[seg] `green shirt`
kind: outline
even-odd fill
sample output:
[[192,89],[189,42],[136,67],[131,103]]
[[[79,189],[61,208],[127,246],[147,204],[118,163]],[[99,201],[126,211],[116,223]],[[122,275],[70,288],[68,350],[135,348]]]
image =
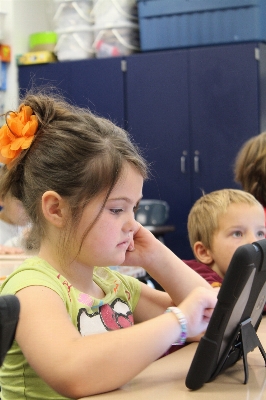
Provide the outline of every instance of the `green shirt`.
[[[78,330],[82,336],[124,328],[133,325],[133,312],[138,302],[140,294],[140,283],[137,279],[123,275],[106,267],[95,267],[93,279],[105,294],[105,298],[97,299],[79,291],[74,287],[48,263],[37,257],[28,259],[7,278],[2,285],[0,295],[14,294],[23,288],[30,286],[45,286],[56,292],[61,298],[65,305],[73,324]],[[25,399],[30,400],[45,399],[62,400],[66,398],[58,394],[41,379],[29,365],[16,341],[15,341],[7,354],[0,371],[1,400],[18,400]]]

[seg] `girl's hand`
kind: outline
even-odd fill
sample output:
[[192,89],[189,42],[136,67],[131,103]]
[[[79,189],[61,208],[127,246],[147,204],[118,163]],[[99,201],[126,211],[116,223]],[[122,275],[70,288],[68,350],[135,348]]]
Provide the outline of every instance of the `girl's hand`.
[[198,287],[191,292],[184,301],[182,301],[178,307],[182,311],[186,318],[187,322],[187,337],[194,337],[200,334],[205,331],[207,327],[217,301],[217,291],[211,289],[207,289],[203,287]]
[[156,250],[160,245],[160,243],[148,229],[144,228],[141,224],[137,223],[137,228],[133,234],[133,238],[129,246],[125,255],[125,262],[121,265],[137,266],[141,266],[145,268],[146,263],[148,262]]

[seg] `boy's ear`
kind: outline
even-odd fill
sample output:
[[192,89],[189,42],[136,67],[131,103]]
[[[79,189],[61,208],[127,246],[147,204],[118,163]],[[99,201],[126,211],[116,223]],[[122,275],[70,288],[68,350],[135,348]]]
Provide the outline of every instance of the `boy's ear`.
[[59,228],[63,227],[66,219],[67,209],[65,200],[56,192],[54,191],[48,191],[43,194],[42,199],[42,209],[44,216],[48,222]]
[[196,241],[193,248],[194,252],[194,254],[199,261],[204,264],[208,264],[206,265],[212,264],[214,260],[213,261],[212,255],[210,249],[207,249],[201,241]]

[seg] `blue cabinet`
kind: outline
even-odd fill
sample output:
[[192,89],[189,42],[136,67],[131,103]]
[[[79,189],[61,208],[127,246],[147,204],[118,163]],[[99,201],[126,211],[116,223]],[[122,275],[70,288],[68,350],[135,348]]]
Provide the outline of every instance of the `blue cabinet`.
[[243,44],[201,47],[189,49],[149,53],[131,56],[127,61],[127,88],[128,128],[135,139],[145,149],[147,158],[152,164],[153,177],[144,187],[144,198],[159,198],[167,201],[170,206],[170,223],[176,225],[176,231],[166,235],[166,244],[182,258],[188,258],[192,256],[188,242],[186,225],[188,213],[192,205],[203,193],[227,187],[237,187],[233,178],[233,164],[237,152],[244,141],[266,129],[265,119],[266,113],[265,92],[266,45],[257,43],[247,43]]
[[186,226],[188,213],[193,203],[203,193],[227,187],[237,187],[233,180],[233,163],[237,152],[242,144],[250,137],[266,129],[266,44],[253,42],[228,45],[210,46],[135,54],[124,58],[86,60],[45,65],[19,67],[19,83],[21,90],[29,87],[30,79],[34,76],[35,85],[48,82],[58,85],[65,96],[75,103],[83,107],[89,107],[94,111],[111,119],[127,129],[136,143],[140,146],[151,165],[152,176],[144,185],[144,198],[167,200],[170,206],[170,215],[168,223],[175,225],[176,231],[165,234],[165,243],[182,258],[191,258],[192,254],[188,243]]
[[[228,45],[190,49],[189,54],[189,77],[190,128],[191,146],[190,154],[193,172],[192,178],[193,182],[193,200],[199,196],[200,188],[209,193],[214,188],[222,188],[234,186],[232,173],[234,158],[242,143],[249,137],[257,134],[266,127],[261,118],[266,115],[266,110],[259,111],[264,101],[262,97],[266,90],[263,80],[262,63],[257,59],[265,57],[266,46],[251,43],[250,44]],[[195,159],[198,155],[198,168]]]
[[137,54],[127,59],[127,88],[126,95],[128,126],[128,130],[142,149],[151,166],[151,179],[145,183],[143,193],[145,198],[166,200],[170,207],[170,214],[169,223],[175,225],[176,231],[165,234],[165,243],[179,255],[181,248],[188,247],[186,228],[186,219],[191,206],[191,173],[188,161],[190,142],[189,100],[188,83],[189,76],[188,65],[188,51],[176,51],[149,53],[143,54],[139,58]]
[[85,108],[89,108],[100,115],[111,119],[122,127],[124,123],[124,76],[121,66],[122,58],[117,58],[99,59],[68,61],[49,64],[19,66],[19,88],[22,95],[30,88],[44,86],[49,87],[49,85],[56,86],[63,95],[73,103]]

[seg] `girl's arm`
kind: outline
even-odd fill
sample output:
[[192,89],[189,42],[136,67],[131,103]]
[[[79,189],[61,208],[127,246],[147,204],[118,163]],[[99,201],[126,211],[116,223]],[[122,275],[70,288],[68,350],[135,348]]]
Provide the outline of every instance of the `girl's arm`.
[[134,241],[127,251],[124,265],[129,265],[142,266],[164,289],[170,296],[175,305],[179,304],[195,287],[200,286],[212,289],[208,282],[189,267],[181,260],[168,248],[161,242],[155,238],[153,234],[139,224],[139,228],[137,232],[135,232]]
[[[113,390],[126,383],[151,363],[167,351],[171,344],[179,338],[181,332],[179,323],[174,313],[167,313],[129,328],[82,337],[71,322],[61,298],[53,290],[39,286],[32,286],[23,289],[16,293],[21,305],[20,316],[16,334],[16,339],[30,365],[44,381],[56,391],[67,397],[78,398]],[[194,336],[206,329],[208,320],[216,302],[216,296],[214,291],[198,288],[190,294],[186,300],[179,305],[187,320],[188,336]]]

